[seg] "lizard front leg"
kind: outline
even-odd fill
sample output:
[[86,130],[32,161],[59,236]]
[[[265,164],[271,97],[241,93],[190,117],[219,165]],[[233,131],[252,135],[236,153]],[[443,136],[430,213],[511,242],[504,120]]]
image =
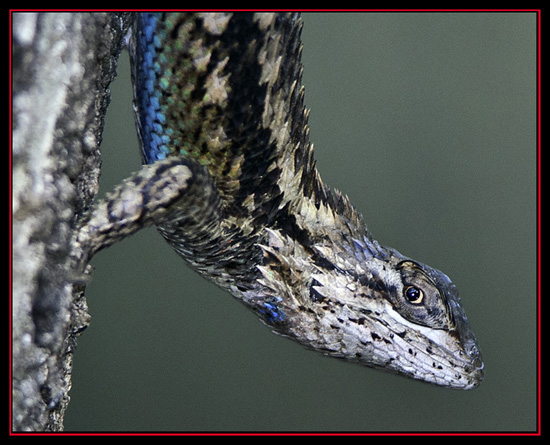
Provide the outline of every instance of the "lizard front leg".
[[194,232],[207,231],[212,235],[219,227],[219,196],[210,176],[206,169],[190,159],[171,157],[143,167],[124,181],[112,192],[96,204],[82,220],[75,240],[85,253],[87,262],[99,251],[131,235],[144,227],[177,221],[181,231],[187,229]]

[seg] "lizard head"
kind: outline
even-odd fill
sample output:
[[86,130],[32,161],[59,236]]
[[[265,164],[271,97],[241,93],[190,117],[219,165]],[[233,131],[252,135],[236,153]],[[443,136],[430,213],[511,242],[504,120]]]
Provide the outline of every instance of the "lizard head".
[[357,239],[341,239],[339,243],[319,244],[307,247],[277,232],[270,232],[270,246],[263,246],[267,261],[260,269],[263,276],[259,281],[268,289],[268,322],[279,332],[326,354],[346,359],[447,387],[470,389],[476,387],[483,378],[483,364],[477,343],[461,305],[456,288],[444,273],[402,255],[393,249],[383,247],[367,236]]

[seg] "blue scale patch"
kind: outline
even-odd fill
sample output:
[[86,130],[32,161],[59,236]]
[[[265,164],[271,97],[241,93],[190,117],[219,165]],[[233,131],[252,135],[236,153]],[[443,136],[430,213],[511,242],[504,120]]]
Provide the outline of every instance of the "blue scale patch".
[[285,320],[286,316],[283,310],[278,307],[276,304],[283,300],[279,297],[263,302],[262,306],[258,310],[259,313],[262,314],[268,323],[281,322]]
[[156,60],[162,44],[161,40],[155,31],[158,18],[158,14],[152,13],[141,13],[138,17],[138,26],[140,31],[137,36],[136,49],[136,57],[139,68],[137,72],[137,96],[136,100],[139,111],[142,143],[143,143],[142,152],[145,162],[149,164],[166,157],[169,153],[170,136],[165,131],[163,127],[166,121],[160,102],[163,94],[157,84],[161,74],[159,65]]

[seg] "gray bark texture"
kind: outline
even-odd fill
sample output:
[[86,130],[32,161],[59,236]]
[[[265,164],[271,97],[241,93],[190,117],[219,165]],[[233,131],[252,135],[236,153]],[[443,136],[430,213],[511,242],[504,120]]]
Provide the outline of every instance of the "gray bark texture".
[[69,401],[72,361],[77,336],[88,325],[89,317],[83,292],[85,284],[83,266],[76,261],[82,254],[72,242],[78,217],[90,204],[97,192],[100,163],[99,147],[105,111],[109,101],[109,85],[115,75],[116,63],[130,15],[113,13],[38,13],[24,12],[11,14],[12,58],[12,105],[11,190],[12,194],[11,259],[12,298],[11,303],[11,374],[12,382],[11,405],[12,431],[62,431],[63,417]]

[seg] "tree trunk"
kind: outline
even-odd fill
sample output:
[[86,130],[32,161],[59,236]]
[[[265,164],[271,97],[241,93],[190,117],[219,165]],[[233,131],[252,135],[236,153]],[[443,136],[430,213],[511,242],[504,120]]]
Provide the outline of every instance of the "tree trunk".
[[12,204],[11,248],[12,296],[11,316],[12,402],[12,431],[59,431],[63,429],[63,416],[69,400],[68,392],[71,386],[72,357],[78,334],[87,326],[89,317],[84,296],[84,272],[72,258],[81,256],[82,252],[75,252],[71,242],[78,217],[91,202],[97,192],[100,163],[99,147],[105,111],[109,101],[109,84],[114,78],[117,59],[130,16],[126,13],[12,13],[12,131],[11,180]]

